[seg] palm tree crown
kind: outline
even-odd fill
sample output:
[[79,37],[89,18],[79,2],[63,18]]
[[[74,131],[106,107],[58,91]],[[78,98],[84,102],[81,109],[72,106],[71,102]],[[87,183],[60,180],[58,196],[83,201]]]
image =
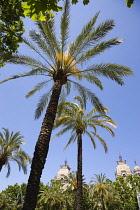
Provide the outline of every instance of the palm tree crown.
[[27,173],[27,165],[28,161],[30,164],[31,160],[31,159],[28,154],[23,151],[21,147],[21,145],[23,145],[25,143],[23,139],[24,137],[25,136],[21,136],[20,132],[15,132],[15,134],[12,130],[11,134],[8,129],[3,128],[3,133],[0,132],[0,170],[1,172],[2,168],[4,165],[7,166],[8,170],[7,175],[6,174],[7,178],[10,174],[11,167],[10,166],[10,161],[14,161],[18,164],[19,168],[19,170],[23,169],[24,173]]
[[85,105],[81,97],[79,96],[75,96],[74,99],[79,101],[80,105],[76,103],[66,101],[59,103],[57,117],[54,124],[54,128],[56,128],[61,126],[65,127],[58,132],[54,138],[58,137],[66,132],[71,130],[71,135],[65,148],[72,142],[74,142],[77,138],[77,134],[80,133],[83,135],[87,135],[91,140],[93,144],[94,148],[96,148],[96,144],[95,139],[96,138],[100,141],[104,148],[105,152],[108,150],[107,145],[105,141],[97,132],[97,127],[100,127],[105,129],[113,136],[114,136],[114,132],[110,126],[116,127],[116,123],[107,115],[108,111],[110,111],[108,109],[104,107],[104,112],[106,112],[106,114],[103,114],[99,113],[97,109],[93,109],[87,114],[86,114],[84,109]]
[[[36,24],[40,32],[34,30],[30,30],[29,34],[31,39],[33,42],[29,41],[26,37],[22,41],[32,50],[40,56],[40,60],[36,59],[33,57],[25,55],[16,54],[7,62],[11,63],[20,64],[31,67],[30,71],[26,73],[15,75],[0,82],[2,83],[12,79],[29,76],[44,76],[45,81],[38,83],[26,96],[27,98],[48,85],[52,81],[57,82],[55,81],[60,80],[63,86],[62,95],[66,95],[70,93],[71,85],[73,85],[78,90],[78,94],[85,98],[89,98],[96,108],[103,111],[102,106],[100,102],[93,92],[81,84],[80,80],[81,81],[86,79],[90,83],[94,84],[102,90],[103,88],[102,84],[98,77],[102,75],[115,81],[122,86],[124,83],[122,77],[132,75],[130,68],[124,66],[111,63],[92,64],[85,68],[81,67],[86,63],[90,61],[96,56],[115,45],[121,44],[122,39],[118,38],[113,38],[106,41],[101,40],[112,30],[115,25],[114,20],[107,20],[96,26],[97,18],[98,20],[99,13],[96,13],[83,28],[80,33],[72,43],[68,45],[69,32],[70,14],[70,0],[65,0],[64,6],[63,13],[61,17],[60,28],[60,39],[58,40],[56,36],[55,29],[55,22],[53,18],[47,20],[42,22],[38,21]],[[35,114],[35,118],[39,118],[47,103],[53,89],[54,88],[50,88],[46,93],[42,95],[37,106]]]

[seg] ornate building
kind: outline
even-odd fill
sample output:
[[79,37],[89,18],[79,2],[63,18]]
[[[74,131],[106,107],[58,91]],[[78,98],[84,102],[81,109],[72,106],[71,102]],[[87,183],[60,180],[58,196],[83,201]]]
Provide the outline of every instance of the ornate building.
[[70,174],[70,168],[67,164],[67,162],[66,160],[64,165],[60,165],[61,168],[60,169],[57,173],[57,175],[55,177],[56,180],[64,180],[66,176],[67,178]]
[[119,161],[117,161],[116,171],[115,173],[116,181],[118,176],[122,176],[125,177],[129,175],[133,175],[135,174],[139,176],[140,176],[140,167],[136,164],[136,160],[135,163],[135,164],[133,172],[131,171],[130,167],[126,164],[126,160],[122,160],[122,156],[120,155],[119,157]]

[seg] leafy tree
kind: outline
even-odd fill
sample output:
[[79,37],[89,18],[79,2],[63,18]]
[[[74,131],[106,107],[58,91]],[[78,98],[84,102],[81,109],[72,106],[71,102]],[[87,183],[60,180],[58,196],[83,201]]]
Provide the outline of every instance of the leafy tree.
[[140,177],[139,177],[136,175],[128,175],[130,176],[123,178],[125,177],[118,177],[116,182],[113,183],[113,184],[115,187],[116,194],[119,195],[122,204],[120,208],[121,209],[130,210],[137,210],[139,209],[138,205],[137,196],[137,191],[140,191]]
[[62,210],[67,209],[72,209],[73,201],[73,199],[72,194],[71,194],[66,190],[63,187],[63,183],[62,185],[61,181],[55,180],[51,180],[50,183],[40,190],[38,204],[40,205],[39,209],[51,209],[55,210],[62,209]]
[[43,88],[50,82],[50,89],[41,98],[38,104],[35,114],[35,118],[39,117],[48,103],[48,105],[41,129],[35,149],[34,156],[32,163],[30,176],[28,182],[27,191],[24,209],[34,209],[36,204],[37,195],[39,190],[39,182],[49,149],[49,145],[52,129],[56,114],[58,102],[61,96],[69,94],[72,86],[76,88],[85,101],[89,99],[94,106],[103,113],[102,104],[95,95],[95,94],[81,84],[82,80],[87,81],[93,85],[93,84],[97,85],[100,89],[103,89],[102,84],[98,77],[102,75],[113,80],[123,86],[123,77],[132,75],[130,68],[124,66],[111,63],[102,63],[98,65],[93,64],[82,69],[83,64],[90,60],[97,55],[113,46],[121,43],[123,39],[115,38],[105,41],[101,41],[115,25],[114,20],[108,20],[96,26],[95,26],[99,13],[95,14],[93,18],[84,26],[81,32],[73,42],[68,47],[67,43],[69,31],[70,15],[70,4],[69,0],[64,1],[64,9],[61,17],[60,30],[60,39],[58,40],[55,33],[55,23],[53,18],[45,21],[37,21],[36,23],[39,29],[39,33],[32,29],[30,32],[30,36],[34,44],[26,38],[23,39],[24,43],[38,55],[42,59],[38,60],[30,56],[14,54],[8,61],[9,63],[20,64],[31,67],[29,72],[13,76],[0,82],[2,83],[12,79],[20,78],[30,76],[44,76],[45,80],[36,85],[26,96],[27,98]]
[[8,168],[7,177],[10,175],[11,168],[10,166],[10,162],[13,161],[17,163],[19,167],[19,170],[21,170],[21,167],[25,174],[26,172],[27,174],[27,165],[28,161],[30,164],[31,160],[31,159],[28,154],[23,151],[21,147],[21,145],[25,144],[24,139],[23,141],[24,136],[21,136],[20,132],[15,132],[15,134],[12,130],[11,134],[8,129],[3,128],[3,133],[0,132],[0,171],[2,170],[3,166],[6,166]]
[[4,65],[5,62],[9,59],[12,54],[13,53],[17,53],[17,50],[19,46],[19,44],[22,40],[22,36],[24,31],[24,27],[22,18],[24,17],[22,5],[20,0],[1,0],[0,3],[0,67]]
[[3,210],[20,210],[22,209],[24,197],[26,189],[26,184],[24,183],[21,185],[16,184],[14,185],[15,186],[9,185],[7,189],[3,190],[0,194],[0,209]]
[[[114,132],[113,131],[110,127],[109,125],[116,127],[116,125],[114,121],[106,114],[101,114],[95,109],[91,110],[88,114],[86,114],[84,109],[86,104],[85,104],[80,96],[76,96],[75,99],[78,100],[78,101],[80,105],[76,104],[77,103],[69,102],[65,101],[60,103],[58,106],[58,112],[57,117],[54,124],[54,128],[58,128],[58,127],[62,126],[62,129],[57,133],[55,137],[58,137],[65,133],[69,131],[71,131],[71,135],[65,148],[71,143],[76,141],[77,140],[78,145],[77,152],[78,150],[77,161],[77,184],[76,201],[76,205],[75,209],[80,210],[78,209],[82,209],[82,139],[84,135],[87,135],[93,144],[94,148],[96,148],[95,138],[96,138],[100,141],[104,148],[105,152],[107,152],[107,146],[105,141],[97,132],[97,128],[100,127],[105,129],[113,136],[114,136]],[[108,109],[104,108],[104,110],[107,114],[108,110]]]
[[133,5],[134,1],[135,0],[126,0],[127,7],[129,8]]

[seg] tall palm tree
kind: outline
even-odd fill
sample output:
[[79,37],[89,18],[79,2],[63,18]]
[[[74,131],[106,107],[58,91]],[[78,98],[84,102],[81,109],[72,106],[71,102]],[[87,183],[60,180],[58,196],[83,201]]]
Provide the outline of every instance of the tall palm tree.
[[1,83],[18,78],[32,76],[40,76],[45,78],[45,81],[38,83],[26,96],[27,98],[48,85],[50,83],[50,88],[40,99],[35,114],[35,118],[39,117],[48,103],[48,105],[36,145],[29,178],[28,182],[24,209],[35,209],[39,187],[40,178],[44,167],[49,148],[49,144],[54,121],[55,119],[57,109],[58,101],[62,96],[69,94],[72,86],[78,90],[79,94],[85,99],[89,98],[96,108],[103,112],[102,105],[94,93],[80,83],[86,80],[93,85],[94,84],[102,90],[103,88],[102,84],[98,77],[99,76],[104,76],[113,80],[122,86],[124,83],[122,77],[132,75],[132,71],[128,68],[124,66],[111,63],[92,64],[83,68],[85,63],[101,53],[115,45],[121,44],[122,40],[123,39],[115,38],[105,41],[101,41],[115,25],[114,20],[108,20],[103,22],[97,26],[95,26],[99,13],[95,14],[83,28],[80,33],[72,43],[68,45],[70,16],[70,0],[64,0],[64,7],[60,23],[60,40],[57,39],[55,31],[55,22],[53,18],[47,20],[42,22],[36,22],[39,32],[30,29],[30,36],[33,42],[30,41],[26,38],[23,39],[24,43],[37,54],[37,58],[40,57],[39,60],[31,56],[16,54],[7,62],[11,63],[18,64],[30,67],[32,68],[26,73],[16,75],[2,81]]
[[25,137],[21,135],[20,132],[15,132],[15,134],[12,130],[11,134],[8,129],[3,128],[3,132],[4,133],[0,132],[0,171],[2,170],[3,166],[5,166],[9,169],[8,170],[6,177],[8,177],[10,174],[11,169],[10,164],[11,161],[13,161],[17,163],[19,168],[19,170],[23,170],[26,175],[27,172],[27,164],[28,162],[31,163],[31,159],[29,155],[22,150],[21,145],[23,145],[25,143],[23,139]]
[[[114,133],[110,126],[116,127],[116,125],[114,121],[106,114],[102,114],[97,111],[97,109],[92,109],[87,115],[84,110],[85,105],[81,97],[79,96],[75,96],[75,99],[78,100],[79,104],[65,101],[60,103],[58,106],[58,112],[57,117],[54,124],[54,128],[57,128],[61,126],[63,127],[56,135],[54,138],[58,137],[66,132],[70,131],[71,129],[71,135],[65,148],[72,142],[74,142],[77,140],[78,145],[77,166],[77,186],[76,201],[76,205],[75,209],[79,210],[82,209],[82,139],[84,135],[87,135],[91,140],[93,144],[94,148],[96,148],[95,138],[96,138],[100,141],[104,148],[105,152],[108,150],[107,145],[105,141],[97,132],[97,127],[100,127],[105,129],[114,137]],[[108,112],[108,108],[104,108],[104,112]]]

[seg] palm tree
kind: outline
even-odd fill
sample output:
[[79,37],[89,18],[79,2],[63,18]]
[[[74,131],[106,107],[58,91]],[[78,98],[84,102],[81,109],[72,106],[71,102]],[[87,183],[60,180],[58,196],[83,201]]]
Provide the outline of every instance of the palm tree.
[[0,171],[2,170],[3,166],[5,166],[9,169],[8,170],[6,177],[8,177],[10,174],[11,169],[10,164],[11,161],[15,161],[18,164],[19,170],[23,170],[26,175],[27,172],[27,164],[28,162],[31,163],[31,159],[29,155],[22,150],[21,145],[25,144],[24,139],[23,141],[24,136],[21,136],[20,132],[15,132],[15,134],[12,130],[11,134],[8,129],[4,128],[3,129],[3,133],[0,132]]
[[110,184],[112,183],[108,183],[106,178],[105,174],[101,174],[103,173],[99,174],[100,175],[95,174],[95,177],[93,177],[91,182],[95,182],[94,183],[91,187],[90,189],[91,193],[92,194],[96,195],[96,196],[98,200],[98,205],[101,205],[102,210],[105,210],[106,208],[106,203],[108,203],[111,199],[113,200],[112,196],[115,200],[114,191],[113,185]]
[[[114,132],[113,131],[110,127],[109,125],[116,127],[115,123],[107,114],[103,114],[99,113],[97,109],[93,109],[87,114],[86,115],[84,109],[85,105],[84,102],[80,96],[75,96],[74,100],[75,99],[78,100],[79,104],[65,101],[60,103],[58,106],[58,112],[57,117],[54,124],[54,128],[59,128],[57,127],[63,126],[64,128],[58,132],[54,138],[58,137],[68,131],[71,130],[71,135],[65,148],[72,142],[75,142],[77,139],[78,145],[77,166],[77,183],[76,204],[76,208],[77,210],[82,209],[82,138],[85,134],[86,135],[90,138],[93,144],[94,148],[96,148],[95,138],[96,138],[100,141],[104,148],[104,149],[106,153],[108,149],[105,141],[97,132],[97,127],[105,128],[112,136],[114,136]],[[104,112],[108,112],[108,108],[104,108]]]
[[115,38],[105,41],[101,41],[115,25],[114,20],[108,20],[98,25],[97,27],[95,26],[99,13],[95,14],[83,28],[81,32],[72,43],[68,45],[70,16],[70,0],[65,0],[63,12],[61,17],[60,28],[60,39],[58,40],[55,33],[55,22],[53,18],[47,20],[42,22],[38,21],[36,23],[39,29],[39,33],[34,30],[30,30],[30,36],[33,42],[30,41],[26,38],[22,39],[24,43],[37,54],[37,58],[40,57],[39,60],[31,56],[16,54],[6,62],[32,67],[29,72],[13,76],[0,82],[1,83],[14,79],[31,76],[40,76],[45,78],[45,81],[38,83],[26,96],[27,98],[48,85],[50,82],[50,88],[47,93],[43,94],[39,101],[35,114],[36,120],[42,113],[48,103],[48,105],[36,145],[29,178],[28,182],[24,208],[24,210],[35,209],[39,187],[40,178],[43,170],[48,152],[51,135],[56,114],[58,102],[61,97],[59,96],[69,95],[72,86],[78,90],[79,94],[86,100],[88,97],[97,109],[103,112],[102,105],[94,93],[81,84],[82,80],[87,80],[88,82],[97,86],[102,90],[103,88],[102,84],[98,77],[102,75],[115,81],[122,86],[124,83],[122,77],[132,75],[132,71],[128,68],[124,66],[111,63],[92,64],[84,68],[82,66],[96,56],[115,45],[121,44],[122,40],[123,39]]

